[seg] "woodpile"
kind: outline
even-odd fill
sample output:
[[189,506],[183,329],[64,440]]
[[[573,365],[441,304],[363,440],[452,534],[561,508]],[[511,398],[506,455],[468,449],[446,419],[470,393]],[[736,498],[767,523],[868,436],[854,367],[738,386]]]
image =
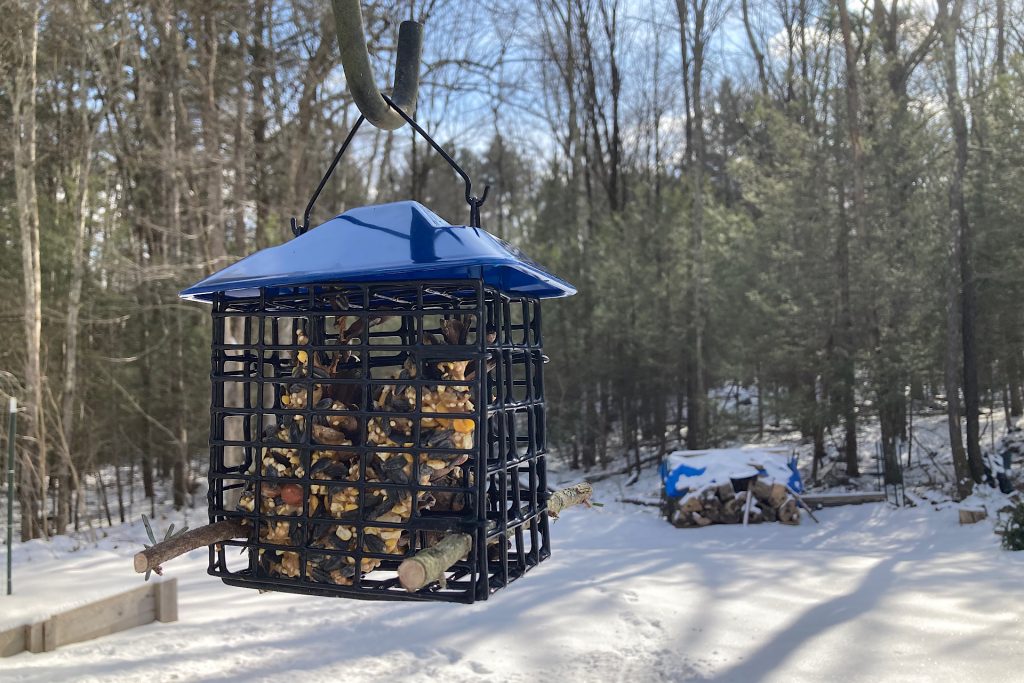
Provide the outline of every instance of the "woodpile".
[[768,483],[758,479],[749,484],[747,490],[735,491],[734,486],[730,483],[709,486],[689,493],[678,499],[669,499],[667,506],[667,513],[670,522],[678,527],[701,527],[713,524],[741,524],[746,519],[747,523],[777,522],[793,525],[799,524],[801,519],[799,502],[786,486],[780,483]]

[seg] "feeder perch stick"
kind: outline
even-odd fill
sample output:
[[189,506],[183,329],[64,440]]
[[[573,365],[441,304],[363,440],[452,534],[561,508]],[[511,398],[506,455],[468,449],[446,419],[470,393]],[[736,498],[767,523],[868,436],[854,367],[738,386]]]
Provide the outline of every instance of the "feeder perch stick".
[[401,584],[407,591],[414,592],[435,581],[444,580],[444,574],[450,566],[469,553],[472,547],[472,536],[465,533],[456,533],[444,537],[437,544],[421,551],[414,556],[403,561],[398,569],[398,577]]
[[[398,569],[398,577],[401,584],[407,591],[414,592],[436,581],[443,581],[445,572],[453,565],[470,552],[473,540],[471,535],[464,533],[455,533],[444,537],[436,544],[403,561]],[[548,514],[557,518],[557,514],[572,506],[580,504],[588,504],[592,493],[592,487],[587,481],[554,492],[548,502]]]
[[557,519],[559,514],[565,509],[580,504],[589,505],[592,492],[592,485],[588,482],[580,482],[582,483],[567,487],[553,493],[549,499],[547,505],[547,511],[550,517]]
[[218,522],[197,528],[180,535],[158,543],[134,555],[134,567],[136,572],[141,573],[152,571],[159,573],[160,567],[163,563],[195,549],[224,541],[249,536],[250,528],[237,518]]

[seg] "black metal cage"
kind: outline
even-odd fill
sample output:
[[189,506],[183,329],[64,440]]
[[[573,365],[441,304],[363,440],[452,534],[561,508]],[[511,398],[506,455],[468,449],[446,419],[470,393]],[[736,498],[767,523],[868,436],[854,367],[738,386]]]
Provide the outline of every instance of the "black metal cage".
[[[211,447],[208,496],[210,521],[244,518],[253,531],[249,537],[211,547],[209,571],[231,585],[310,594],[371,599],[433,600],[472,603],[515,580],[550,555],[546,502],[544,385],[540,305],[537,299],[504,293],[478,279],[319,284],[215,294],[213,304]],[[444,580],[411,594],[398,585],[396,570],[401,561],[453,531],[468,533],[474,540],[468,557],[451,567]]]

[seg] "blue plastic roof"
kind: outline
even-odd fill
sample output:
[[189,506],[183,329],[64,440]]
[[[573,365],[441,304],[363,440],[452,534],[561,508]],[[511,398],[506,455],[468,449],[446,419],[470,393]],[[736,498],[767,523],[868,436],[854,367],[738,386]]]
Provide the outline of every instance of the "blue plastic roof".
[[404,201],[352,209],[308,232],[283,244],[257,252],[210,276],[180,293],[181,298],[210,301],[216,291],[251,297],[259,287],[285,287],[325,282],[439,279],[474,279],[482,276],[485,282],[503,291],[543,298],[570,296],[576,293],[575,288],[538,265],[517,249],[479,228],[451,225],[417,202]]

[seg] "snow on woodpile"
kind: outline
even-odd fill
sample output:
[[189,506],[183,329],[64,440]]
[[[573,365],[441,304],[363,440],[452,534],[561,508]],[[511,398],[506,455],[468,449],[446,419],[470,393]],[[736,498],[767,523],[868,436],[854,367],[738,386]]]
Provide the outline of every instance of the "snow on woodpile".
[[797,525],[801,519],[797,496],[803,489],[795,457],[787,448],[744,447],[693,451],[676,451],[666,457],[661,468],[666,511],[669,521],[680,527],[706,526],[715,523],[735,524],[740,523],[780,522]]

